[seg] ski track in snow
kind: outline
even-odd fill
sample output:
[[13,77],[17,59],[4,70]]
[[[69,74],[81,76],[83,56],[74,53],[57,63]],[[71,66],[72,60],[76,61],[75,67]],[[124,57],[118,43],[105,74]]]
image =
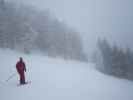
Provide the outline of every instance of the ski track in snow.
[[[0,100],[133,100],[133,82],[126,80],[120,79],[105,75],[99,72],[94,69],[94,64],[89,63],[85,63],[73,61],[68,61],[62,60],[58,58],[54,59],[55,58],[49,58],[45,56],[37,55],[26,55],[18,52],[7,50],[0,50],[0,68],[1,66],[0,75]],[[15,66],[16,62],[20,56],[22,56],[27,66],[26,79],[26,80],[31,81],[31,84],[28,84],[24,86],[17,87],[18,81],[18,77],[17,75],[7,82],[4,81],[11,75],[16,72]]]

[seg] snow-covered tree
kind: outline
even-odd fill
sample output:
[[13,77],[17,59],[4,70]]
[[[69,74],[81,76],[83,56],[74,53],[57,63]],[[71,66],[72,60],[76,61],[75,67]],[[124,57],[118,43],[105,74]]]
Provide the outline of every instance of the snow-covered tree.
[[55,18],[53,18],[49,12],[50,11],[39,11],[31,7],[25,6],[26,5],[17,6],[13,3],[6,3],[6,9],[1,9],[0,12],[0,47],[15,49],[20,51],[29,52],[33,51],[35,49],[40,51],[50,56],[55,56],[62,57],[68,59],[72,59],[85,60],[85,55],[83,51],[82,42],[78,32],[72,31],[68,26],[63,23],[59,21]]
[[[108,74],[123,78],[132,79],[133,79],[133,66],[132,68],[133,62],[133,50],[132,52],[129,48],[125,50],[124,50],[121,48],[117,46],[111,46],[108,42],[108,41],[104,39],[105,40],[102,40],[98,41],[98,48],[101,54],[101,57],[97,58],[98,59],[97,62],[101,61],[103,62],[97,64],[100,64],[102,65],[101,66],[100,70],[102,69],[103,72]],[[99,60],[101,59],[102,57],[102,60]],[[97,65],[99,66],[100,66],[100,65]]]

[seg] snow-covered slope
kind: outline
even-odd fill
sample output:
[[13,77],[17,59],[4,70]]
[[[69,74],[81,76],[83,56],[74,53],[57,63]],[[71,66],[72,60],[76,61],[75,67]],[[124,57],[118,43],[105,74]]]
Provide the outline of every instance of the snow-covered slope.
[[[0,50],[0,100],[133,100],[133,82],[128,81],[126,80],[118,79],[113,77],[107,76],[99,72],[94,69],[94,65],[90,63],[84,63],[73,61],[66,61],[59,59],[54,59],[39,55],[26,55],[8,50]],[[18,79],[17,75],[7,82],[4,81],[8,78],[8,77],[14,73],[16,73],[15,66],[16,61],[17,61],[21,55],[24,59],[27,65],[27,70],[28,68],[26,75],[28,81],[32,81],[30,82],[32,83],[24,86],[17,87],[18,82],[17,78]]]

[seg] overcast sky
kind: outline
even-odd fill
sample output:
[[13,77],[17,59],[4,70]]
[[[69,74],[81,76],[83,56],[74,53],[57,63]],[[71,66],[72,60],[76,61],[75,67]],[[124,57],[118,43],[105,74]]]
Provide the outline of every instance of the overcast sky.
[[108,39],[113,41],[113,43],[118,43],[123,46],[131,46],[133,47],[132,41],[133,35],[133,19],[132,21],[133,15],[133,11],[132,13],[133,5],[133,0],[16,0],[19,1],[23,1],[27,3],[31,4],[41,9],[49,9],[59,20],[64,22],[70,26],[74,28],[82,34],[84,40],[85,46],[87,49],[85,50],[91,51],[93,47],[92,45],[94,45],[96,41],[96,38],[100,36],[106,36]]

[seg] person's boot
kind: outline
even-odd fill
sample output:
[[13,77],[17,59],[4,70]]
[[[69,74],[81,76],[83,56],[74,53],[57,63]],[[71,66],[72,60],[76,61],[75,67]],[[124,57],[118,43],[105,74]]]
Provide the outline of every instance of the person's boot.
[[24,80],[21,80],[20,83],[22,85],[26,84]]
[[26,84],[24,80],[23,79],[22,84]]

